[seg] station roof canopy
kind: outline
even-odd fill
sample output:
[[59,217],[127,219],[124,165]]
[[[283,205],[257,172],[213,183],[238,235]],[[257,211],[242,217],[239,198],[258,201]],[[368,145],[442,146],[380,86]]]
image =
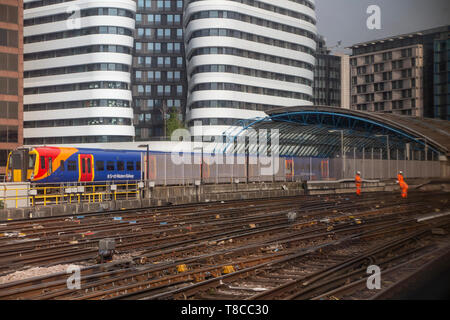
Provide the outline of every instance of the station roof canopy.
[[351,150],[385,149],[388,144],[391,153],[397,150],[404,151],[407,146],[414,151],[426,151],[440,155],[450,156],[450,121],[431,119],[380,113],[371,113],[339,108],[324,106],[301,106],[276,109],[266,112],[269,117],[244,121],[242,129],[239,133],[233,132],[234,137],[241,136],[245,131],[251,138],[251,134],[258,135],[258,131],[262,129],[279,129],[279,135],[280,155],[303,156],[334,157],[342,151],[341,145],[343,141],[345,152],[351,152]]

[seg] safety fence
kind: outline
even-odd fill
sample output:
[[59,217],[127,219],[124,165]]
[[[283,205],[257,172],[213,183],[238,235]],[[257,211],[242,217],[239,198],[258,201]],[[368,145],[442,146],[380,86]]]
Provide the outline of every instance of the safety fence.
[[143,190],[145,185],[143,181],[126,181],[122,182],[101,182],[94,184],[85,183],[78,185],[62,185],[49,184],[35,185],[30,183],[10,184],[0,184],[0,200],[6,208],[14,208],[32,206],[44,206],[58,204],[69,203],[67,204],[84,202],[91,203],[118,200],[136,199],[142,196]]
[[148,169],[147,173],[147,163],[144,159],[144,171],[143,175],[146,180],[155,181],[156,185],[186,185],[193,184],[197,181],[201,181],[201,183],[216,184],[239,182],[266,182],[324,180],[336,180],[354,177],[356,171],[361,171],[363,177],[369,179],[388,179],[395,178],[400,169],[407,177],[417,178],[440,177],[440,161],[405,160],[398,157],[394,159],[384,159],[373,152],[368,158],[347,157],[343,158],[285,157],[272,157],[234,156],[228,157],[205,155],[188,156],[183,163],[175,161],[169,154],[158,154],[149,156]]

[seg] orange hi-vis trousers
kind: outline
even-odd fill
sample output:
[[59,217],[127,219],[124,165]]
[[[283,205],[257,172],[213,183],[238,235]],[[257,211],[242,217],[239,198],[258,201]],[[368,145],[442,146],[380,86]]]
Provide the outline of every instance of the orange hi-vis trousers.
[[355,180],[356,188],[356,193],[359,197],[361,194],[361,190],[362,182],[361,177],[357,176],[356,176]]
[[408,186],[406,182],[402,181],[401,180],[400,185],[402,198],[407,198],[408,190],[409,187]]

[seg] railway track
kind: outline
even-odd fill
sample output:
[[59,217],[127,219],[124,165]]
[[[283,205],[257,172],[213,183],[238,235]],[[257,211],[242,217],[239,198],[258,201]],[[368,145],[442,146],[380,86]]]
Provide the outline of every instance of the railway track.
[[[81,264],[82,289],[78,290],[68,290],[66,283],[68,275],[64,272],[0,284],[0,299],[85,299],[212,298],[251,298],[252,287],[240,290],[230,289],[232,293],[208,294],[198,289],[202,283],[207,290],[224,290],[219,286],[210,286],[219,280],[237,276],[249,268],[260,275],[268,264],[281,265],[307,258],[306,272],[318,272],[332,262],[341,263],[350,257],[344,255],[324,256],[318,251],[326,251],[335,246],[333,250],[345,243],[356,244],[355,251],[348,255],[360,254],[374,243],[416,232],[422,224],[418,225],[414,218],[430,212],[449,210],[448,194],[413,193],[407,201],[401,201],[393,194],[368,194],[359,199],[349,195],[312,196],[244,201],[135,210],[80,216],[47,218],[31,221],[16,221],[0,225],[0,233],[13,235],[0,237],[0,271],[6,274],[18,268],[74,263]],[[269,277],[258,276],[259,282],[253,279],[253,290],[264,290],[262,294],[275,289],[266,287],[264,283],[285,285],[291,281],[299,280],[304,271],[282,267],[278,273],[264,271]],[[127,258],[100,265],[94,263],[98,250],[98,241],[106,237],[116,239],[118,253],[129,254]],[[238,277],[237,283],[232,284],[230,288],[240,288],[244,278]],[[297,214],[295,221],[289,221],[287,215],[290,211]],[[201,295],[189,295],[192,285]],[[357,281],[358,273],[351,280]]]
[[[248,300],[281,299],[285,300],[298,299],[335,299],[339,293],[348,293],[349,289],[355,286],[365,286],[367,278],[367,266],[377,264],[382,267],[389,266],[384,272],[389,273],[401,267],[405,267],[409,262],[419,260],[427,261],[428,257],[443,249],[435,244],[420,244],[418,248],[417,238],[425,237],[429,240],[431,227],[414,228],[420,231],[412,231],[401,237],[394,236],[400,230],[387,228],[376,236],[362,233],[333,242],[310,247],[307,251],[245,269],[235,273],[166,292],[153,294],[147,291],[129,294],[121,298],[130,299],[191,299],[214,300]],[[382,237],[390,240],[379,240],[375,242],[362,242],[360,239],[368,236],[372,239]],[[450,218],[440,225],[450,228]],[[448,237],[443,248],[448,252]],[[346,254],[339,254],[342,250]]]
[[[52,255],[52,263],[76,262],[75,256],[77,249],[87,254],[79,257],[82,261],[87,257],[95,257],[97,250],[98,240],[107,237],[115,237],[120,244],[119,250],[131,249],[138,246],[142,248],[149,246],[153,247],[170,239],[180,242],[190,239],[205,239],[205,234],[214,235],[215,230],[219,235],[222,230],[233,231],[240,231],[243,225],[254,225],[261,229],[268,225],[283,227],[286,211],[295,209],[306,200],[281,199],[272,203],[259,202],[259,204],[246,203],[246,207],[242,206],[223,208],[223,204],[214,205],[213,209],[202,208],[196,212],[182,213],[167,208],[167,211],[139,212],[138,216],[133,214],[122,217],[118,221],[114,220],[114,216],[77,219],[69,218],[55,220],[51,219],[34,224],[23,223],[19,226],[12,224],[7,228],[0,229],[3,234],[17,234],[17,239],[12,240],[8,237],[0,238],[0,270],[11,269],[16,269],[26,264],[40,263],[46,260],[46,256]],[[301,212],[307,214],[309,212],[327,214],[334,206],[339,205],[341,210],[347,210],[356,209],[353,203],[341,204],[341,199],[338,198],[324,205],[321,199],[302,205]],[[365,205],[370,206],[372,201],[367,198]],[[58,223],[62,226],[56,227]]]

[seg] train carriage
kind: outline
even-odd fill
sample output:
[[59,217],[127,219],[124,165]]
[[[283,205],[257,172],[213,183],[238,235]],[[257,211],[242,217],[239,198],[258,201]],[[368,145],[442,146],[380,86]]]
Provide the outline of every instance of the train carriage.
[[11,182],[27,181],[41,183],[83,182],[110,181],[141,180],[141,158],[142,152],[136,151],[122,151],[94,149],[59,147],[47,147],[23,148],[12,151],[8,157],[7,170],[7,179]]
[[[20,148],[11,152],[8,158],[7,169],[7,182],[18,182],[27,181],[35,183],[79,183],[118,181],[137,181],[147,177],[146,166],[146,152],[138,150],[116,150],[45,146],[30,148]],[[316,180],[331,178],[330,172],[329,159],[282,156],[277,160],[280,164],[274,164],[274,169],[267,170],[268,163],[266,158],[259,158],[260,164],[254,164],[256,155],[251,155],[247,160],[245,155],[236,154],[232,156],[233,164],[226,163],[221,164],[209,163],[213,155],[206,153],[202,156],[194,153],[187,153],[187,158],[191,160],[188,164],[177,164],[171,161],[171,153],[152,150],[149,154],[148,165],[148,178],[160,185],[170,185],[192,183],[196,180],[201,180],[205,183],[227,183],[234,179],[252,182],[277,181]],[[204,159],[203,165],[200,165],[199,159]],[[247,169],[245,161],[250,161]]]

